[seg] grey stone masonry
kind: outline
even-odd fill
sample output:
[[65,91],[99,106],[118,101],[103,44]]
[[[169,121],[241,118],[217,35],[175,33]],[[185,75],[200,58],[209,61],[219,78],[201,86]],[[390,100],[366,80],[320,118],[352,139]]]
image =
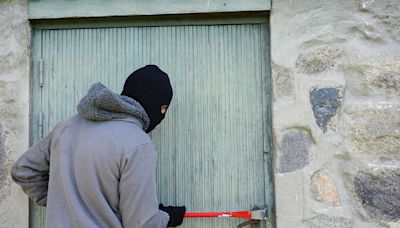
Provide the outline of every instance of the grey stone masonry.
[[315,89],[310,92],[310,101],[312,105],[312,109],[316,120],[317,125],[325,132],[327,131],[327,127],[330,120],[332,116],[336,114],[338,109],[341,105],[341,101],[340,94],[339,90],[335,88],[323,88],[319,89]]
[[279,170],[281,172],[291,172],[300,169],[309,164],[309,153],[311,144],[311,140],[309,135],[306,131],[294,129],[285,132],[282,138],[281,144]]
[[400,169],[396,170],[385,169],[372,172],[359,172],[354,180],[355,189],[356,193],[369,216],[375,219],[387,221],[395,221],[400,220]]
[[347,227],[356,228],[400,228],[400,222],[400,84],[400,0],[360,0],[348,1],[344,0],[330,1],[308,0],[273,0],[270,20],[271,32],[271,55],[274,97],[272,106],[273,132],[276,139],[275,172],[277,226],[286,228],[297,227],[311,228]]

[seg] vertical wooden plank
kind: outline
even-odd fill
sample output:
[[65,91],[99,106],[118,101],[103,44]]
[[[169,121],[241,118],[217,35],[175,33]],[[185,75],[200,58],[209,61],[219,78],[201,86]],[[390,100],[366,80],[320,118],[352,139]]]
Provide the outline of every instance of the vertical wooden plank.
[[[261,39],[260,46],[261,53],[260,57],[261,61],[261,71],[264,76],[262,79],[262,86],[264,90],[262,98],[263,98],[263,136],[264,170],[264,175],[265,201],[268,207],[268,212],[269,218],[266,222],[266,227],[270,228],[275,227],[275,205],[274,186],[273,163],[273,152],[274,150],[272,140],[272,82],[270,57],[269,53],[270,53],[269,29],[267,24],[261,24],[261,28],[260,35]],[[266,53],[268,54],[261,54]]]
[[[30,146],[39,139],[39,128],[38,124],[41,111],[41,89],[39,85],[39,62],[42,56],[43,45],[42,47],[43,35],[42,37],[43,31],[41,30],[36,30],[33,34],[33,48],[32,52],[33,56],[31,88],[32,88],[32,101],[31,135]],[[30,200],[29,205],[29,227],[39,227],[36,225],[39,221],[36,219],[40,217],[40,213],[39,209],[35,204],[35,203]]]
[[[194,59],[193,48],[188,42],[195,42],[202,34],[196,32],[192,33],[188,28],[182,28],[181,35],[177,40],[181,43],[177,52],[178,60],[174,59],[177,63],[181,62],[181,69],[175,74],[174,80],[180,85],[175,93],[180,100],[176,101],[181,107],[177,110],[178,114],[172,118],[179,121],[182,126],[177,126],[172,137],[161,133],[169,127],[168,121],[159,127],[160,135],[153,134],[156,144],[166,148],[165,142],[175,144],[174,140],[178,140],[175,146],[177,154],[173,154],[169,151],[160,151],[161,154],[168,153],[170,158],[176,156],[176,183],[178,201],[193,203],[187,207],[193,210],[216,210],[248,208],[253,200],[253,204],[264,202],[264,190],[260,190],[258,181],[262,181],[263,176],[262,171],[264,166],[256,165],[258,161],[263,161],[262,144],[262,131],[260,127],[258,136],[250,130],[243,130],[246,126],[257,127],[261,121],[255,123],[252,119],[253,113],[260,113],[256,118],[261,117],[261,101],[257,102],[261,96],[261,87],[255,89],[254,86],[261,83],[254,81],[261,78],[260,74],[256,74],[253,68],[252,61],[248,61],[249,66],[238,65],[236,46],[241,34],[234,26],[216,26],[206,28],[208,48],[201,48],[204,56],[201,60],[207,59],[207,64],[198,66],[199,59]],[[211,169],[216,173],[212,176],[207,176],[197,168],[199,163],[203,163],[206,161],[198,161],[196,155],[204,153],[203,159],[213,158]],[[207,221],[207,225],[215,227],[232,226],[239,221],[231,220],[215,220]],[[254,51],[258,50],[258,45],[252,45],[253,39],[244,39],[244,48],[252,60]],[[186,227],[204,226],[199,220],[192,220],[187,222]],[[249,67],[242,72],[251,72],[246,76],[237,74],[238,68]],[[240,84],[245,77],[253,83],[243,81],[244,85],[250,84],[251,89]],[[257,140],[261,143],[257,150],[253,145]],[[216,41],[218,36],[223,36],[222,42],[217,44]],[[209,70],[205,73],[199,74],[200,68]],[[196,146],[197,140],[203,137],[204,141]],[[169,140],[157,139],[158,136],[171,139]],[[223,58],[218,63],[218,53]],[[252,34],[258,35],[258,27]],[[253,173],[259,171],[261,178]],[[243,117],[237,114],[243,110]],[[224,126],[214,126],[225,122]],[[175,185],[174,181],[170,179],[170,184]],[[195,96],[197,88],[201,91]],[[189,81],[197,79],[195,84]],[[254,151],[258,151],[258,156],[254,155]],[[249,106],[248,110],[241,106]],[[228,66],[224,71],[222,66]],[[162,160],[160,166],[165,166]],[[197,183],[207,183],[202,186]],[[238,152],[238,147],[243,151]],[[185,114],[179,117],[179,113]],[[197,204],[203,204],[200,208]],[[229,155],[234,152],[234,156]],[[199,30],[197,26],[195,30]]]

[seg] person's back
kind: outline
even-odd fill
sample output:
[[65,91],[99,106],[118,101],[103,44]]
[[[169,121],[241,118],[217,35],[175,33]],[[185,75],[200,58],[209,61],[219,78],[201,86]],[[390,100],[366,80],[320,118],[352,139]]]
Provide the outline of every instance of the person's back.
[[[157,216],[159,204],[147,205],[151,202],[157,202],[150,193],[154,192],[155,182],[144,186],[145,192],[135,188],[136,179],[147,178],[146,176],[154,176],[153,170],[146,167],[154,167],[156,155],[152,144],[148,136],[141,130],[141,126],[133,119],[96,122],[85,119],[78,115],[61,123],[54,129],[50,143],[50,151],[54,151],[50,157],[50,174],[47,209],[47,227],[122,227],[121,221],[122,215],[126,214],[124,221],[126,227],[142,227],[146,222],[151,220],[151,215]],[[119,192],[118,185],[130,185],[128,193]],[[138,172],[124,169],[128,163],[133,163]],[[120,202],[120,198],[126,198],[125,194],[133,194],[137,197],[129,197]],[[165,216],[159,215],[161,219],[168,221]],[[141,205],[139,208],[132,205]],[[140,164],[142,170],[136,164]]]
[[159,207],[156,195],[155,169],[156,165],[156,152],[154,146],[145,130],[154,128],[162,119],[155,121],[154,115],[149,114],[148,104],[144,103],[144,107],[131,96],[115,94],[100,83],[96,83],[90,89],[88,93],[81,101],[77,108],[78,114],[73,117],[58,124],[49,135],[42,139],[21,156],[13,166],[11,173],[13,178],[31,198],[39,205],[47,205],[47,212],[46,227],[164,227],[168,225],[175,226],[182,223],[185,207]]

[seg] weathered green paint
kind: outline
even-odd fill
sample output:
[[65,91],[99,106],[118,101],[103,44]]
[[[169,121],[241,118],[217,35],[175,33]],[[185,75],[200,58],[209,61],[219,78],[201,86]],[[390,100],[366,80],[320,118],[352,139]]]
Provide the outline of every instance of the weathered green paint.
[[[42,45],[41,47],[42,39],[41,32],[34,32],[33,35],[32,58],[33,56],[32,71],[32,79],[31,90],[32,94],[31,99],[31,105],[32,109],[31,118],[30,125],[31,123],[30,132],[30,146],[41,137],[39,134],[39,117],[41,114],[42,101],[41,90],[39,86],[39,79],[40,75],[39,68],[39,62],[42,55]],[[40,207],[35,205],[31,200],[29,203],[29,227],[44,227],[44,222],[43,218],[45,215],[45,211],[44,207]]]
[[266,11],[271,9],[271,0],[232,0],[228,1],[224,0],[173,0],[166,1],[160,0],[129,0],[109,1],[87,0],[29,0],[29,19],[41,19],[87,17],[129,16],[146,15],[184,14],[203,13],[232,12],[255,11]]
[[[126,77],[134,70],[147,64],[157,64],[170,75],[174,90],[174,98],[165,120],[151,135],[159,153],[158,172],[158,198],[164,204],[185,204],[189,211],[247,210],[253,204],[268,204],[271,210],[273,203],[273,183],[271,173],[271,154],[270,83],[268,29],[266,21],[262,23],[248,24],[155,26],[71,29],[38,29],[34,30],[33,97],[32,135],[35,141],[39,138],[37,122],[40,112],[44,113],[44,134],[48,133],[58,122],[75,114],[75,107],[92,83],[99,81],[119,93]],[[243,221],[236,219],[192,219],[185,222],[185,227],[233,227]],[[32,207],[31,219],[32,227],[43,227],[44,210]],[[44,61],[44,86],[40,88],[37,62],[41,57]]]
[[95,28],[122,27],[164,26],[193,25],[203,25],[205,24],[210,25],[233,24],[246,24],[265,23],[268,13],[266,12],[237,12],[233,13],[200,14],[180,15],[166,15],[146,16],[124,17],[91,18],[84,19],[78,18],[70,19],[72,18],[64,19],[54,19],[32,20],[31,25],[36,29],[56,29],[79,28]]

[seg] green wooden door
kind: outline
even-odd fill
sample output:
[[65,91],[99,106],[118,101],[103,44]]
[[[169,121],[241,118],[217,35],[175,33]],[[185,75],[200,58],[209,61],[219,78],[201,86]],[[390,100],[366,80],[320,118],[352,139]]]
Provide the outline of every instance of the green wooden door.
[[[169,205],[186,205],[189,211],[212,211],[245,210],[256,204],[268,204],[270,211],[273,204],[273,183],[271,175],[270,96],[270,81],[268,31],[266,21],[242,24],[236,22],[231,25],[227,19],[226,24],[169,25],[151,26],[125,25],[121,27],[96,27],[95,23],[88,28],[66,28],[62,29],[42,28],[34,29],[33,53],[32,108],[32,135],[34,141],[45,135],[61,120],[76,114],[76,105],[92,84],[99,81],[119,93],[126,77],[134,70],[147,64],[156,64],[169,74],[174,90],[174,98],[165,120],[151,135],[158,151],[158,195],[160,202]],[[234,227],[244,220],[225,218],[223,219],[186,219],[183,227]],[[31,227],[42,227],[44,222],[44,209],[31,205]]]

